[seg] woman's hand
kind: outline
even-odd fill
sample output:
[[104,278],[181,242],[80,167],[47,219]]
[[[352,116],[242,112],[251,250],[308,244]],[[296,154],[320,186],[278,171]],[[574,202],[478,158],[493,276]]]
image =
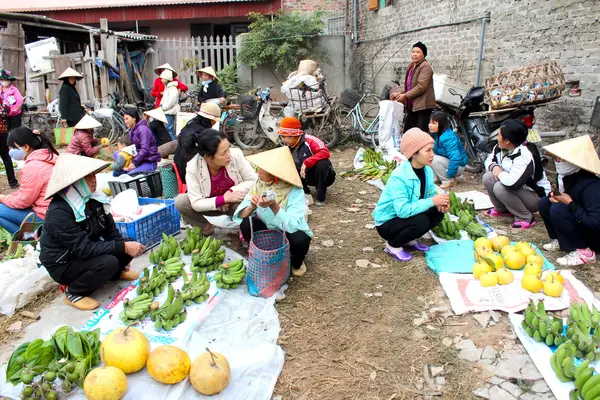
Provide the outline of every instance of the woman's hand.
[[564,204],[568,206],[573,200],[569,194],[565,193],[561,193],[561,194],[557,196],[552,193],[551,192],[550,201],[553,203],[560,203]]
[[65,129],[67,126],[67,120],[63,119],[61,120],[61,124]]
[[492,173],[496,181],[498,181],[498,177],[501,172],[503,172],[503,170],[500,166],[496,166],[492,169]]
[[436,206],[436,209],[441,213],[445,213],[449,212],[449,206]]
[[227,102],[225,97],[222,97],[218,100],[220,100],[220,104],[222,105],[226,105],[226,101]]
[[450,195],[443,193],[435,195],[435,196],[431,197],[433,202],[436,207],[448,207],[449,205],[449,196]]
[[305,179],[306,177],[306,165],[303,163],[300,170],[300,174],[301,178]]
[[137,242],[129,241],[130,242],[125,242],[125,252],[130,256],[136,258],[134,257],[138,257],[145,251],[146,247],[143,245]]
[[0,202],[1,202],[8,196],[5,195],[0,195]]
[[223,195],[225,203],[238,203],[242,201],[244,199],[245,195],[242,193],[238,191],[230,191],[232,190],[228,191]]

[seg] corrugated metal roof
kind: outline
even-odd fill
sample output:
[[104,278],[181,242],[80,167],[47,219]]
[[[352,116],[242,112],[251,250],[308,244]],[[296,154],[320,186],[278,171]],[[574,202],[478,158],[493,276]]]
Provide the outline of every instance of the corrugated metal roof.
[[28,0],[19,5],[6,0],[0,4],[0,12],[28,12],[45,11],[87,9],[127,7],[154,6],[163,6],[189,4],[206,4],[225,3],[248,2],[263,2],[266,0],[100,0],[58,0],[51,2],[47,0]]
[[126,32],[122,31],[118,32],[117,31],[113,33],[120,38],[125,38],[130,39],[135,41],[139,41],[150,40],[148,41],[157,40],[158,36],[153,35],[141,34],[133,32]]

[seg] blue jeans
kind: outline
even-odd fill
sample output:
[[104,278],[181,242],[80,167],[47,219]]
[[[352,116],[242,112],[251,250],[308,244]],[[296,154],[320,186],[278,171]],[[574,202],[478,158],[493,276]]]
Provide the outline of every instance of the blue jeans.
[[[174,115],[166,115],[167,121],[166,128],[171,136],[172,140],[177,140],[175,132],[175,122],[176,116]],[[161,142],[156,142],[159,143]]]
[[[4,204],[0,204],[0,226],[9,232],[11,235],[16,233],[19,229],[21,224],[25,218],[29,213],[33,212],[33,208],[21,209],[13,209],[9,207]],[[41,220],[43,219],[36,215],[36,220]]]

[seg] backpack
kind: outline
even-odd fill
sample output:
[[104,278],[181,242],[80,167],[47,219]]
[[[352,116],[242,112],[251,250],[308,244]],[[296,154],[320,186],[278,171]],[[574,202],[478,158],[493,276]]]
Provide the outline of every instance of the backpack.
[[543,168],[541,156],[538,148],[535,143],[527,142],[526,146],[532,155],[534,163],[534,173],[533,178],[535,182],[537,182],[542,179],[544,170]]

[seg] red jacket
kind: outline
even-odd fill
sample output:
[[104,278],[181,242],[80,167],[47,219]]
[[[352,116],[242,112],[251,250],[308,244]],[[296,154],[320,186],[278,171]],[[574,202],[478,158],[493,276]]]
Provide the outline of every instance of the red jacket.
[[292,154],[297,168],[300,169],[303,163],[308,170],[309,169],[315,166],[318,161],[330,158],[330,152],[322,140],[316,137],[309,135],[305,135],[300,141],[296,148],[292,149]]
[[66,150],[67,153],[78,155],[84,155],[90,157],[92,157],[99,153],[101,146],[93,146],[95,139],[93,138],[93,134],[87,132],[83,130],[76,130],[73,135],[71,140]]
[[[162,99],[162,94],[165,90],[165,86],[162,81],[160,77],[155,79],[151,92],[152,97],[156,98],[155,108],[158,108]],[[184,92],[188,91],[188,87],[184,83],[180,82],[176,77],[174,81],[178,82],[178,86],[177,86],[180,91]]]

